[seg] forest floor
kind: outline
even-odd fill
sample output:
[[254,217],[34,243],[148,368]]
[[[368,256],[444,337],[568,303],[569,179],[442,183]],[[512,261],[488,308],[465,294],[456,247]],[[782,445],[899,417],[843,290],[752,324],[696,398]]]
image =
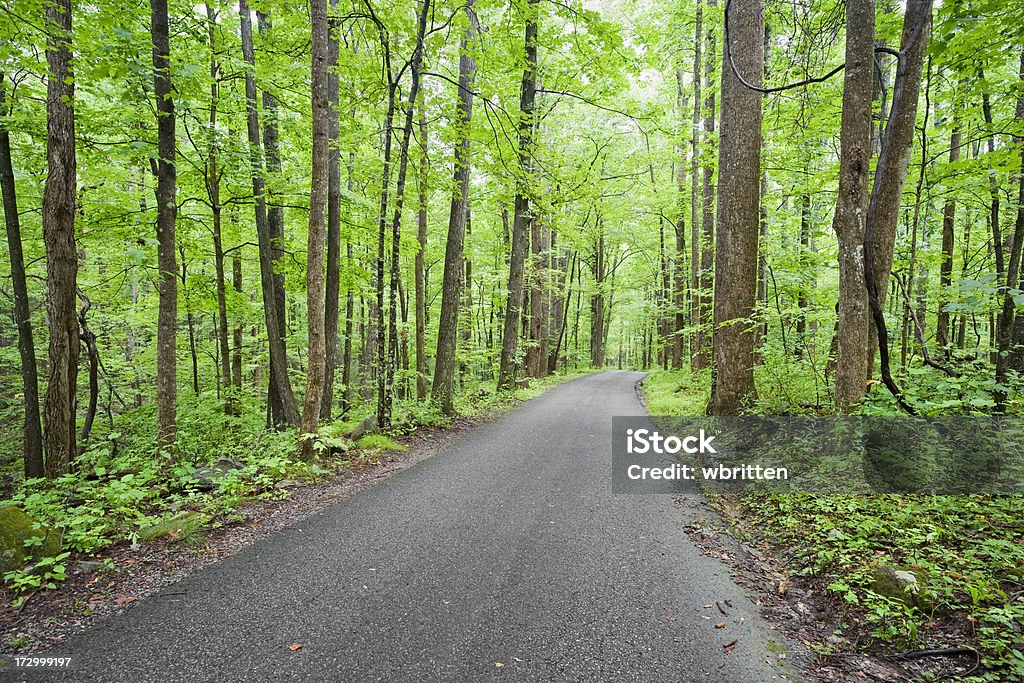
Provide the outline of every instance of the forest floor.
[[[709,504],[715,513],[687,530],[692,540],[710,556],[723,559],[732,568],[736,582],[758,592],[757,604],[765,618],[816,653],[807,675],[818,681],[999,681],[1024,680],[1024,635],[1020,627],[1024,614],[1021,567],[1024,556],[1024,507],[1019,497],[904,495],[848,496],[709,495]],[[655,372],[644,381],[643,394],[651,415],[701,415],[707,401],[702,382],[683,372]],[[910,604],[875,592],[878,569],[884,566],[905,569],[918,577],[921,604]]]

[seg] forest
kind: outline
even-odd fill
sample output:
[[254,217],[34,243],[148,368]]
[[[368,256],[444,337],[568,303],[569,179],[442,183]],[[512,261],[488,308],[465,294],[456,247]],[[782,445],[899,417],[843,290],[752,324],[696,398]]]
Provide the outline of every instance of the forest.
[[[6,239],[0,247],[0,465],[4,497],[63,534],[56,546],[3,567],[10,600],[61,584],[69,565],[188,509],[216,520],[250,498],[287,495],[275,483],[326,477],[333,467],[397,446],[393,438],[491,409],[567,377],[604,369],[642,370],[652,415],[1021,415],[1024,397],[1024,4],[1002,0],[558,0],[274,1],[134,4],[64,0],[6,0],[0,8],[0,178]],[[886,550],[960,575],[932,586],[950,612],[972,620],[971,641],[998,677],[1024,674],[1021,636],[1024,526],[1019,498],[904,497],[844,503],[824,499],[749,501],[739,509],[809,545],[805,568],[831,578],[830,590],[866,621],[875,641],[906,644],[935,623],[919,610],[869,593],[870,569],[850,564],[871,542],[870,524],[901,528]],[[960,549],[957,531],[980,520],[999,528],[987,556]],[[809,539],[824,538],[842,515],[861,542],[823,554]],[[196,485],[196,472],[232,469],[215,488]],[[947,565],[952,546],[970,567]]]

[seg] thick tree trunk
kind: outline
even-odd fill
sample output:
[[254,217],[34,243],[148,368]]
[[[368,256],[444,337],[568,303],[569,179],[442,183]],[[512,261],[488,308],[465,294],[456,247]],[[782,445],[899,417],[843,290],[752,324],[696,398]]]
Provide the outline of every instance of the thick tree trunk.
[[46,277],[48,322],[50,330],[49,353],[49,375],[44,403],[45,431],[44,435],[45,475],[52,479],[68,472],[76,452],[76,393],[79,344],[75,302],[78,261],[75,240],[76,168],[74,126],[74,80],[71,55],[72,21],[70,0],[56,0],[47,7],[46,16],[48,39],[46,54],[49,72],[47,83],[47,173],[44,191],[42,217],[47,266]]
[[[327,251],[324,323],[325,327],[325,370],[319,417],[324,421],[331,421],[333,405],[335,369],[337,358],[340,294],[341,237],[340,233],[341,179],[340,150],[339,76],[337,72],[339,45],[335,33],[338,29],[339,20],[332,16],[327,30],[328,47],[327,51],[328,67],[326,84],[328,104],[327,183],[327,225],[326,229]],[[337,0],[331,0],[332,15],[337,11]]]
[[833,224],[839,245],[840,289],[838,307],[837,351],[835,377],[835,407],[844,414],[854,408],[865,394],[869,359],[868,335],[870,331],[864,250],[864,236],[868,198],[868,187],[871,145],[875,18],[874,0],[846,0],[847,34],[841,137],[840,182]]
[[756,398],[753,369],[754,361],[754,334],[751,328],[756,290],[761,173],[760,169],[762,94],[742,85],[733,67],[755,86],[761,84],[763,73],[763,18],[760,0],[733,0],[728,19],[730,31],[723,48],[721,129],[719,150],[719,193],[716,231],[713,348],[713,379],[710,411],[716,415],[734,415]]
[[468,22],[460,49],[457,118],[460,129],[459,143],[455,147],[453,169],[454,188],[451,200],[442,284],[442,301],[438,324],[438,335],[435,359],[435,368],[431,392],[433,400],[439,403],[445,415],[454,415],[453,394],[456,350],[458,337],[458,323],[464,264],[464,239],[468,216],[468,198],[470,163],[470,128],[472,120],[473,88],[476,72],[476,63],[471,53],[479,28],[476,14],[473,8],[473,0],[468,1],[466,7]]
[[42,434],[39,405],[38,378],[28,293],[9,135],[5,120],[9,114],[4,85],[4,75],[0,72],[0,192],[2,196],[6,232],[11,264],[11,275],[14,298],[14,321],[18,331],[18,342],[25,411],[23,430],[23,448],[25,479],[43,476]]
[[[331,109],[328,94],[328,68],[329,56],[326,0],[310,0],[312,53],[311,66],[312,156],[310,204],[307,239],[307,301],[308,347],[307,381],[301,425],[301,457],[309,462],[314,456],[314,439],[307,436],[318,432],[321,401],[324,395],[325,369],[326,364],[324,243],[326,239],[326,214],[329,177],[329,136]],[[337,301],[337,291],[335,291],[335,312]]]
[[240,0],[239,7],[243,58],[247,66],[245,80],[247,111],[247,127],[259,251],[261,285],[271,362],[268,393],[279,397],[283,419],[289,425],[299,425],[299,416],[288,373],[288,364],[283,332],[283,307],[279,309],[276,294],[274,266],[273,242],[266,202],[254,71],[255,57],[252,40],[251,13],[246,0]]
[[537,70],[537,40],[540,0],[528,0],[524,42],[526,55],[526,66],[521,83],[520,118],[518,128],[519,159],[521,174],[518,178],[514,206],[507,298],[498,381],[498,389],[513,389],[515,385],[519,329],[523,304],[523,283],[525,259],[528,247],[528,230],[531,219],[530,212],[529,187],[533,167],[532,156]]
[[[287,300],[284,275],[281,265],[284,254],[284,210],[275,197],[273,182],[281,173],[278,124],[278,102],[276,97],[269,89],[262,89],[263,114],[263,143],[267,172],[271,179],[271,187],[263,193],[267,209],[267,222],[270,235],[271,255],[273,267],[274,302],[277,310],[277,331],[284,353],[286,375],[287,371]],[[268,386],[268,405],[273,424],[279,427],[292,423],[288,417],[284,393],[276,382]],[[272,28],[269,13],[257,11],[258,31],[266,39]],[[275,354],[270,355],[270,375],[275,377]]]
[[176,347],[177,309],[177,275],[175,234],[176,212],[176,174],[175,157],[176,147],[175,116],[169,62],[169,26],[166,0],[151,0],[154,83],[157,116],[159,160],[156,164],[157,186],[156,190],[157,212],[158,263],[160,274],[158,282],[159,304],[157,336],[156,390],[157,400],[157,448],[165,455],[170,455],[176,439]]
[[[880,318],[879,309],[884,309],[893,259],[896,231],[903,188],[909,166],[914,138],[924,56],[930,33],[933,0],[908,0],[905,14],[901,46],[901,58],[895,79],[890,117],[883,138],[870,199],[865,228],[869,247],[874,294],[878,305],[872,319]],[[882,335],[886,332],[878,328],[878,320],[875,320],[876,331]],[[876,343],[869,340],[870,349]]]

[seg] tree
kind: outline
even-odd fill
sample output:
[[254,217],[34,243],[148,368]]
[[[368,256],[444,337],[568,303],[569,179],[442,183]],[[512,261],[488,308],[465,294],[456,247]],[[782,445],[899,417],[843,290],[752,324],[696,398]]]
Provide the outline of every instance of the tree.
[[339,21],[333,16],[337,11],[337,0],[331,0],[331,18],[328,25],[328,51],[327,94],[329,105],[328,117],[327,202],[327,226],[326,230],[327,250],[325,303],[324,321],[325,329],[325,375],[323,385],[323,393],[320,404],[320,420],[330,420],[332,413],[338,338],[340,295],[341,236],[340,232],[341,216],[341,191],[339,85],[338,63],[339,59],[339,44],[337,34]]
[[288,373],[288,362],[283,336],[283,326],[280,319],[283,311],[278,308],[275,287],[274,260],[271,229],[266,205],[259,123],[257,108],[255,74],[255,54],[252,39],[251,12],[246,0],[241,0],[239,4],[242,54],[246,67],[245,80],[247,133],[249,148],[251,177],[254,197],[259,255],[261,287],[270,358],[271,376],[269,380],[272,386],[267,393],[275,393],[279,397],[284,422],[290,425],[297,425],[300,421]]
[[874,0],[846,0],[846,54],[841,131],[840,180],[833,226],[838,241],[840,281],[839,286],[835,403],[837,410],[847,412],[858,403],[865,393],[868,368],[868,337],[869,327],[866,273],[864,259],[864,237],[868,198],[868,181],[871,151],[872,103],[875,36],[875,13]]
[[450,206],[442,286],[442,300],[438,324],[438,337],[435,358],[435,371],[432,387],[432,398],[440,404],[445,415],[454,414],[453,391],[461,287],[463,276],[463,246],[467,218],[470,164],[469,157],[470,150],[469,129],[472,120],[473,88],[477,65],[471,53],[479,29],[477,17],[473,7],[473,0],[468,1],[466,7],[467,24],[461,44],[458,89],[458,122],[461,128],[459,141],[455,148],[453,178],[455,185]]
[[522,80],[520,98],[520,114],[518,126],[518,151],[519,167],[516,180],[508,282],[499,372],[497,385],[499,389],[513,389],[515,385],[519,329],[523,303],[523,289],[525,258],[528,246],[528,228],[531,220],[529,191],[532,168],[532,151],[537,84],[537,36],[539,17],[539,0],[527,0],[527,8],[524,40],[526,63]]
[[17,329],[25,413],[23,432],[23,453],[25,478],[43,477],[42,431],[39,409],[38,377],[20,224],[9,134],[5,120],[9,115],[4,82],[4,74],[0,72],[0,186],[11,265],[11,276],[14,295],[14,321]]
[[314,454],[312,435],[317,432],[321,401],[323,396],[326,360],[324,306],[324,242],[326,238],[326,209],[329,177],[328,162],[328,139],[330,123],[330,104],[327,87],[328,69],[328,32],[326,0],[311,0],[311,29],[312,51],[311,81],[312,119],[312,167],[307,246],[307,290],[308,348],[307,383],[301,427],[303,437],[301,448],[303,460],[311,460]]
[[[899,62],[894,83],[890,115],[883,137],[868,209],[865,231],[865,256],[871,268],[872,277],[868,279],[869,304],[883,356],[887,353],[887,338],[882,311],[885,305],[900,209],[902,192],[909,166],[914,138],[924,56],[931,28],[932,0],[908,0],[905,12]],[[881,357],[883,379],[892,391],[895,387],[888,376],[888,357]]]
[[718,199],[716,228],[714,318],[712,347],[713,377],[710,411],[716,415],[735,415],[756,397],[753,372],[755,336],[751,328],[756,290],[760,195],[760,169],[762,102],[761,93],[744,85],[738,76],[759,87],[763,72],[763,18],[760,0],[732,0],[725,13],[726,30],[723,48]]
[[175,231],[177,209],[175,156],[176,152],[175,114],[170,69],[169,26],[166,0],[151,0],[153,59],[158,135],[158,159],[153,165],[156,178],[158,261],[160,272],[158,283],[159,309],[157,352],[157,447],[163,454],[169,454],[174,447],[176,436],[176,391],[177,273]]
[[47,267],[46,281],[48,318],[50,331],[48,383],[44,401],[45,431],[44,437],[45,475],[52,479],[67,473],[76,454],[76,394],[79,341],[75,302],[77,283],[78,257],[75,239],[76,174],[74,103],[75,91],[71,47],[72,35],[72,12],[70,0],[57,0],[47,7],[46,20],[48,37],[46,54],[49,71],[47,82],[47,172],[43,201],[43,227]]

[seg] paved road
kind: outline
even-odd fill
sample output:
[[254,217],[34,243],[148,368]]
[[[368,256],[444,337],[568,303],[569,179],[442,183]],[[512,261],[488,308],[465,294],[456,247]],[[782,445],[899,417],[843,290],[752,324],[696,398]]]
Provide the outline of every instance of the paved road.
[[[62,646],[59,651],[79,655],[80,668],[63,679],[51,673],[46,680],[139,682],[178,681],[654,681],[759,683],[780,679],[768,641],[783,640],[758,618],[744,592],[729,579],[726,567],[702,555],[682,532],[688,513],[673,506],[672,497],[610,494],[611,416],[644,414],[634,390],[639,373],[610,372],[574,380],[528,403],[504,419],[475,429],[449,450],[173,586]],[[712,627],[720,615],[702,605],[728,599],[737,608],[723,630]],[[739,638],[730,653],[722,645]],[[302,643],[302,650],[288,651],[291,643]]]

